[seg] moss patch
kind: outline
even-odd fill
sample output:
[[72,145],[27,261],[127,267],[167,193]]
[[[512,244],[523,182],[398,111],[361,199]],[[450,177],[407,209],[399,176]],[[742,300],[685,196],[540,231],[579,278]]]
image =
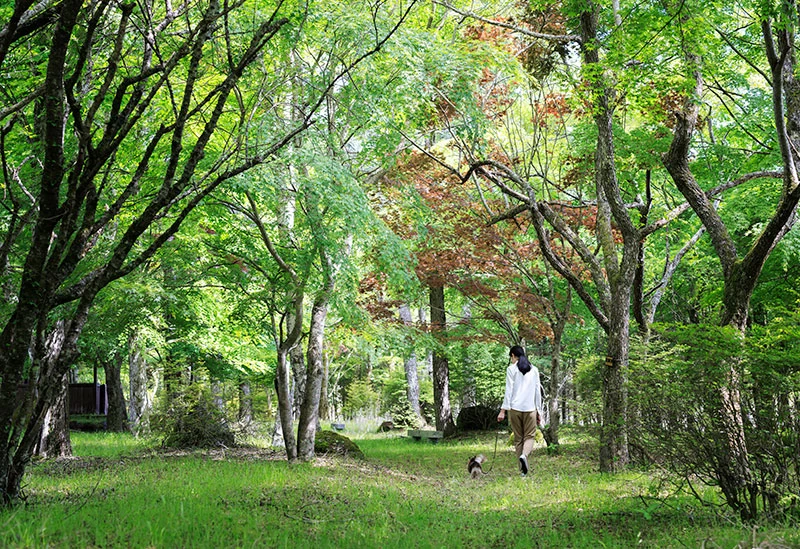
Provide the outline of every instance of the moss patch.
[[332,454],[353,457],[359,459],[364,459],[365,457],[358,445],[348,438],[332,431],[322,431],[317,433],[315,441],[315,454]]

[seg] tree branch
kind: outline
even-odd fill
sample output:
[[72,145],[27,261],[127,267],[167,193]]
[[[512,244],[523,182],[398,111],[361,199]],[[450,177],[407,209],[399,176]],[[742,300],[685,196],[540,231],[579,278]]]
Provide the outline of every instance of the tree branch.
[[534,32],[519,26],[483,17],[473,12],[459,9],[453,6],[449,3],[441,0],[433,0],[433,3],[440,5],[462,16],[477,20],[493,26],[501,27],[532,38],[561,43],[582,43],[582,38],[578,35],[558,35]]

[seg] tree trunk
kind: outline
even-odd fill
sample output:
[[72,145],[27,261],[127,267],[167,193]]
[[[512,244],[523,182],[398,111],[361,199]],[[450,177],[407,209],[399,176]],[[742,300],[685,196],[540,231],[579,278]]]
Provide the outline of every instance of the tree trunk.
[[[425,379],[432,379],[433,371],[433,352],[427,349],[423,363],[423,370],[422,372]],[[418,312],[419,324],[423,327],[427,325],[427,314],[425,306],[420,306]]]
[[137,332],[135,330],[130,333],[128,340],[129,392],[129,409],[130,425],[134,434],[139,435],[149,431],[149,416],[151,408],[151,403],[147,387],[148,381],[147,365],[144,359]]
[[120,352],[116,352],[111,360],[107,360],[103,361],[108,399],[108,409],[106,422],[108,431],[115,432],[130,432],[130,428],[124,394],[121,382],[121,366],[123,358]]
[[293,387],[292,392],[292,412],[295,419],[299,419],[306,389],[306,365],[301,340],[297,345],[291,349],[289,356],[291,366]]
[[277,365],[275,384],[278,400],[279,419],[285,448],[287,453],[287,459],[293,462],[297,457],[297,450],[293,428],[293,420],[292,405],[290,385],[290,374],[288,360],[288,350],[284,348],[278,348]]
[[440,347],[433,352],[433,387],[436,415],[435,422],[437,430],[443,431],[446,437],[456,432],[450,405],[449,388],[449,362],[443,348],[446,331],[446,320],[444,290],[444,285],[432,284],[430,287],[431,330],[439,339]]
[[[3,501],[7,503],[18,496],[26,466],[38,448],[47,455],[71,455],[71,447],[67,422],[68,404],[68,383],[69,367],[77,357],[77,339],[87,319],[93,296],[78,305],[71,323],[59,320],[45,338],[40,332],[37,337],[31,371],[37,373],[30,383],[36,383],[31,392],[33,407],[24,409],[25,415],[19,416],[12,432],[17,439],[9,441],[9,445],[0,445],[0,451],[4,452],[5,458],[0,464],[0,477]],[[22,411],[18,406],[8,406],[14,411]],[[62,399],[63,403],[54,408],[53,404]]]
[[[304,397],[305,392],[306,374],[306,369],[305,358],[302,347],[302,336],[291,349],[289,354],[292,376],[292,411],[294,420],[299,418]],[[296,316],[290,315],[287,322],[287,329],[290,333],[294,328]],[[302,329],[301,325],[298,329]]]
[[562,384],[563,373],[561,371],[561,354],[563,333],[566,322],[558,323],[554,328],[551,355],[550,384],[549,390],[548,411],[548,416],[549,424],[547,430],[547,445],[559,445],[560,413],[560,395]]
[[320,395],[319,416],[320,421],[327,421],[332,419],[331,414],[330,402],[328,393],[330,389],[330,359],[328,353],[323,353],[323,371],[321,391]]
[[[463,365],[464,371],[463,375],[464,383],[461,402],[461,407],[469,407],[477,405],[477,391],[474,367],[474,362],[467,352],[464,357],[464,361]],[[471,322],[472,315],[469,303],[466,303],[462,309],[462,322]]]
[[251,388],[249,382],[241,380],[238,385],[238,397],[239,405],[237,417],[240,425],[244,428],[246,428],[250,426],[252,422],[252,405]]
[[[597,147],[595,154],[595,178],[597,197],[597,217],[596,228],[599,244],[603,251],[604,266],[612,298],[607,305],[607,354],[603,369],[603,411],[600,446],[600,469],[604,472],[612,472],[627,465],[629,460],[626,421],[627,396],[625,388],[625,373],[628,363],[631,298],[642,237],[633,224],[621,195],[616,171],[613,126],[615,91],[607,82],[600,62],[597,25],[600,7],[590,1],[581,15],[581,29],[584,61],[588,70],[597,71],[591,82],[595,122],[598,128]],[[618,253],[615,231],[621,233],[623,242],[621,259]]]
[[225,412],[225,401],[224,399],[222,382],[219,380],[213,380],[211,384],[211,391],[214,404],[217,409],[224,414]]
[[308,365],[305,388],[306,388],[301,410],[298,429],[298,455],[301,460],[307,461],[314,458],[314,445],[319,423],[319,408],[323,379],[324,369],[323,365],[325,325],[328,311],[328,300],[330,295],[328,291],[324,290],[315,302],[312,308],[310,332],[308,346]]
[[572,287],[567,283],[562,309],[558,305],[558,295],[554,273],[548,267],[547,274],[549,297],[549,312],[550,324],[553,334],[551,346],[551,361],[549,394],[547,418],[548,425],[545,438],[548,445],[559,445],[559,431],[561,420],[561,393],[563,389],[565,375],[562,372],[561,356],[563,336],[570,314],[572,303]]
[[[39,391],[37,408],[44,411],[41,421],[33,454],[42,457],[67,457],[72,453],[68,422],[69,408],[69,369],[60,361],[67,345],[67,325],[63,320],[59,320],[53,330],[48,336],[43,345],[38,344],[35,354],[42,356],[37,387]],[[29,427],[27,431],[31,434],[37,432]],[[48,391],[53,396],[48,396]]]
[[69,373],[67,371],[63,376],[57,396],[47,408],[34,454],[43,458],[72,456],[71,440],[69,435],[68,414]]
[[66,109],[64,86],[67,49],[82,3],[78,0],[69,0],[60,4],[51,40],[42,98],[44,123],[43,143],[44,155],[41,170],[39,198],[36,202],[37,214],[31,235],[13,314],[5,321],[0,337],[0,410],[0,497],[5,504],[17,497],[25,467],[34,448],[33,432],[38,432],[43,417],[44,407],[39,393],[32,416],[24,417],[17,415],[19,408],[10,404],[16,402],[18,387],[22,381],[32,339],[37,330],[42,333],[45,328],[37,325],[51,308],[49,301],[52,295],[49,285],[53,283],[45,272],[49,250],[53,240],[54,230],[61,218],[59,190],[65,173],[64,152],[64,136]]
[[[422,417],[420,405],[420,388],[417,367],[417,358],[412,339],[408,338],[409,352],[408,357],[404,363],[404,368],[407,385],[406,388],[407,399],[412,410],[420,422],[424,423],[424,418]],[[412,314],[409,306],[405,304],[399,308],[399,315],[403,323],[409,327],[413,324]]]

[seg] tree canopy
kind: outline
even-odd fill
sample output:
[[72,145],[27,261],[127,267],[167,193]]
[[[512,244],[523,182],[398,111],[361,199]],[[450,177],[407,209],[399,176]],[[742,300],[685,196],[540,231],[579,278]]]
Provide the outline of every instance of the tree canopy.
[[[314,459],[314,437],[322,422],[362,413],[389,414],[453,430],[453,410],[500,405],[507,344],[523,344],[542,372],[547,394],[547,443],[558,444],[558,424],[572,420],[598,426],[600,470],[617,471],[633,460],[653,460],[663,448],[700,449],[692,470],[719,486],[727,503],[747,520],[780,506],[782,495],[797,490],[798,465],[758,433],[791,430],[798,420],[795,316],[800,255],[796,228],[800,126],[794,50],[798,13],[795,2],[614,2],[533,0],[523,3],[395,0],[381,3],[231,0],[120,3],[109,0],[20,0],[0,8],[0,157],[2,163],[0,389],[0,407],[0,487],[5,503],[17,498],[26,464],[65,420],[55,412],[70,380],[100,366],[109,385],[129,385],[127,418],[138,426],[154,400],[167,416],[205,387],[224,419],[236,401],[238,427],[272,429],[290,459]],[[669,437],[681,420],[674,378],[692,397],[695,430],[677,442]],[[661,453],[675,472],[690,474],[674,453]],[[797,432],[779,444],[800,451]],[[713,433],[714,445],[701,445],[702,433]],[[775,469],[780,481],[763,481]]]

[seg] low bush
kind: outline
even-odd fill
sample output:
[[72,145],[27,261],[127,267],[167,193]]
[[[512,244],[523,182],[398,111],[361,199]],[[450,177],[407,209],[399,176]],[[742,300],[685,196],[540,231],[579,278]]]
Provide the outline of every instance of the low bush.
[[179,448],[201,448],[230,447],[235,445],[235,438],[223,411],[216,404],[210,391],[197,388],[165,400],[165,404],[152,418],[153,431],[162,437],[162,445],[166,447]]
[[[630,378],[629,425],[630,441],[634,455],[645,461],[656,462],[684,478],[690,487],[700,483],[720,489],[727,505],[748,522],[766,516],[796,516],[796,494],[800,493],[800,422],[796,396],[800,391],[800,332],[795,319],[789,323],[775,322],[770,330],[754,329],[745,340],[731,327],[703,326],[661,326],[647,348],[632,354]],[[732,421],[739,422],[739,430],[731,428]]]

